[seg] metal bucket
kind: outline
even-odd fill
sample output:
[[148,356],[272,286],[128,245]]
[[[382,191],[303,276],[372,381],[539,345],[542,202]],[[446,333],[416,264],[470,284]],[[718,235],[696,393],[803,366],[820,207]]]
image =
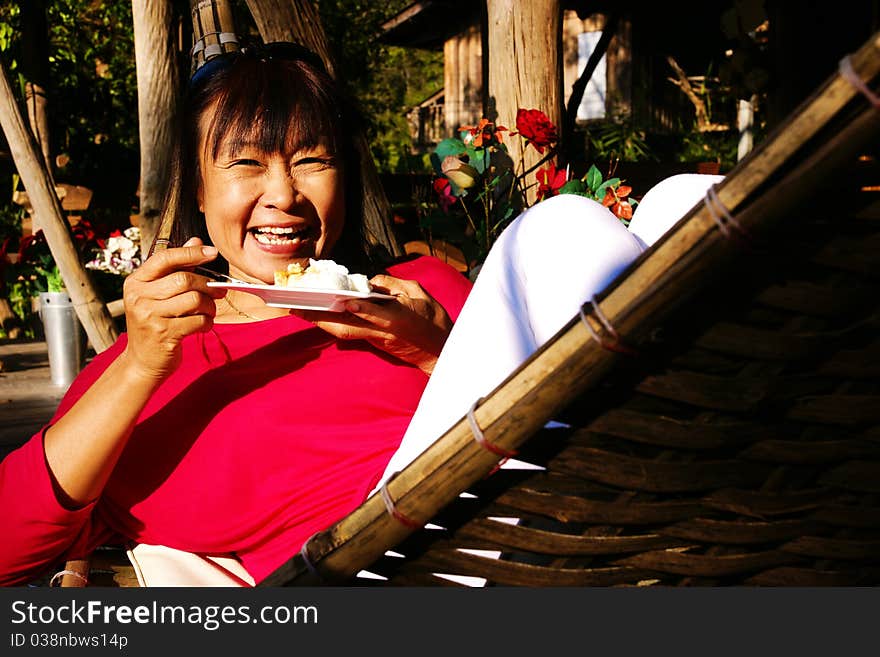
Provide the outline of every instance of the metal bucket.
[[39,294],[40,307],[39,312],[43,326],[48,349],[51,378],[53,384],[67,389],[81,369],[84,355],[84,332],[75,312],[71,299],[66,292],[48,292]]

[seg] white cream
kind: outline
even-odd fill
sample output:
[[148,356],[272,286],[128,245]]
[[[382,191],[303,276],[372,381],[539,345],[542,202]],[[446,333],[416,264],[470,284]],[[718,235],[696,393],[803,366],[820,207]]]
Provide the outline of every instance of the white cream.
[[275,284],[284,287],[295,288],[324,289],[354,291],[369,293],[372,288],[366,276],[362,274],[349,274],[347,268],[330,260],[321,260],[309,259],[309,266],[303,269],[301,265],[295,263],[288,266],[287,271],[278,271],[275,275]]

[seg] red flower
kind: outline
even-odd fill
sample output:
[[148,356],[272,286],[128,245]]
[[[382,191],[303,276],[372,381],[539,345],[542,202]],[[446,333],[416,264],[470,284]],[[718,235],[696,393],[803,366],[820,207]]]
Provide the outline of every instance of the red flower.
[[436,178],[433,184],[433,190],[438,196],[438,201],[443,211],[447,213],[452,206],[456,201],[456,197],[452,194],[450,182],[445,178]]
[[628,197],[632,190],[631,186],[620,185],[616,189],[606,188],[606,193],[602,203],[605,207],[609,207],[612,213],[620,219],[627,221],[632,219],[633,213],[632,205],[628,202]]
[[516,122],[517,131],[525,138],[527,144],[531,143],[539,153],[543,154],[545,149],[558,141],[557,127],[549,119],[545,113],[535,109],[524,109],[520,108],[517,113]]
[[479,148],[485,145],[487,146],[494,140],[502,144],[502,132],[507,131],[507,128],[503,126],[497,126],[485,118],[481,118],[477,126],[473,126],[467,125],[459,127],[459,132],[466,131],[469,133],[471,139],[465,138],[465,143],[471,142],[475,148]]
[[536,172],[536,178],[539,184],[537,195],[538,200],[542,200],[546,197],[555,195],[558,191],[567,181],[567,171],[564,169],[557,170],[556,166],[551,163]]
[[28,251],[46,241],[42,230],[38,230],[36,234],[33,234],[22,237],[19,244],[19,262],[25,262],[27,259]]

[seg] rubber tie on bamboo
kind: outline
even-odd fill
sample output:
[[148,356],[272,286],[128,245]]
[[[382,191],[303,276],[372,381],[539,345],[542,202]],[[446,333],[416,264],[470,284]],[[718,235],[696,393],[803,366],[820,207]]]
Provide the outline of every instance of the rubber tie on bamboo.
[[309,543],[317,534],[317,532],[309,537],[303,544],[299,552],[308,571],[317,578],[321,582],[325,581],[323,577],[311,559],[308,550]]
[[397,508],[388,491],[387,482],[380,488],[380,494],[386,509],[392,517],[406,527],[413,529],[421,529],[424,523],[419,523],[405,515]]
[[[580,307],[579,314],[582,322],[587,329],[592,339],[600,345],[604,349],[618,353],[634,356],[638,355],[638,351],[624,344],[616,330],[601,310],[595,296]],[[610,340],[600,335],[594,328],[587,318],[587,314],[593,314],[598,320],[612,339]],[[589,313],[584,311],[589,305]]]
[[721,234],[728,239],[735,238],[746,246],[753,247],[753,241],[747,230],[740,224],[721,201],[717,193],[716,185],[713,185],[708,188],[705,199],[705,204],[713,220],[718,227]]
[[[204,50],[205,54],[204,56],[206,60],[215,56],[224,54],[221,44],[232,43],[238,43],[238,36],[234,33],[230,32],[212,31],[204,34],[195,42],[190,52],[190,57],[194,57],[200,52]],[[206,44],[206,38],[209,36],[218,36],[219,44]]]
[[850,55],[847,55],[839,61],[839,72],[842,78],[847,81],[864,96],[875,109],[880,109],[880,97],[871,90],[863,79],[857,74],[853,68]]
[[86,587],[89,581],[88,578],[80,573],[73,570],[61,570],[53,575],[49,582],[49,587],[54,587],[59,586],[63,577],[68,575],[76,577],[83,582]]
[[155,241],[151,249],[150,254],[151,255],[154,253],[164,251],[169,247],[170,243],[170,239],[166,237],[158,237]]
[[471,406],[467,414],[467,420],[475,440],[481,447],[492,453],[502,457],[505,461],[510,458],[512,458],[516,455],[516,451],[509,451],[502,448],[487,440],[475,417],[475,411],[478,406],[484,399],[479,397]]

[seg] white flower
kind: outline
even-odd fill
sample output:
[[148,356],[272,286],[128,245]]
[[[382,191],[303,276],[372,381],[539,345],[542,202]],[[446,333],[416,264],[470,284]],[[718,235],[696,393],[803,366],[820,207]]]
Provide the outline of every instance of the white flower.
[[85,265],[88,268],[124,276],[129,274],[141,264],[140,253],[140,230],[136,227],[128,227],[121,236],[114,236],[107,239],[105,248],[96,252],[96,257]]

